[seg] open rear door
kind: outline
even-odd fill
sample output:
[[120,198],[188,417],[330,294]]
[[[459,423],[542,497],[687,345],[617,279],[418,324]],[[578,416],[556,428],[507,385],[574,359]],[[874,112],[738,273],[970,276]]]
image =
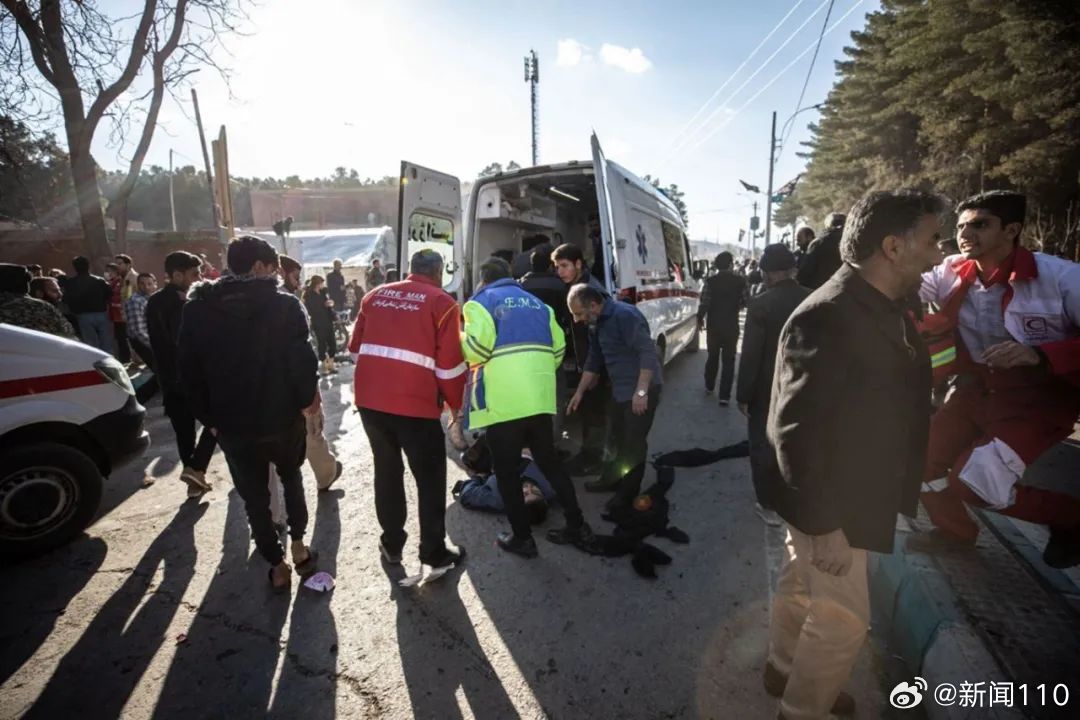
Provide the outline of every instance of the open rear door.
[[397,261],[403,279],[407,273],[410,256],[421,250],[430,248],[444,257],[443,289],[454,295],[461,288],[464,248],[460,183],[456,177],[402,160],[400,177],[398,226],[399,230]]
[[612,278],[613,274],[610,270],[613,266],[615,258],[614,250],[615,246],[616,230],[612,206],[609,181],[609,168],[595,131],[591,136],[591,146],[592,156],[595,173],[595,180],[598,198],[602,243],[605,266],[609,270],[601,280],[609,292],[615,293]]

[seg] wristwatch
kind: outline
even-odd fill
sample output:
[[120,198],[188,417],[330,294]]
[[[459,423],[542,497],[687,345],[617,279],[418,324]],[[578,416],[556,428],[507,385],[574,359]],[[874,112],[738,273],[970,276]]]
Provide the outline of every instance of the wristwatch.
[[646,390],[640,390],[640,389],[635,392],[636,397],[643,398],[647,397],[647,393],[648,394]]

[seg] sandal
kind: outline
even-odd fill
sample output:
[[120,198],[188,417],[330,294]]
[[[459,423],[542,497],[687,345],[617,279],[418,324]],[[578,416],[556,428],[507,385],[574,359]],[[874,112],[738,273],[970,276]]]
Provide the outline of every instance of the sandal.
[[292,572],[288,565],[286,565],[287,574],[286,581],[282,584],[278,585],[275,581],[274,567],[269,568],[268,573],[268,577],[271,587],[271,591],[275,594],[282,594],[288,591],[291,586],[291,576]]
[[293,559],[295,570],[301,577],[305,577],[314,573],[317,569],[316,565],[318,557],[318,553],[312,550],[308,547],[303,548],[307,551],[307,557],[302,561],[298,560],[294,553]]

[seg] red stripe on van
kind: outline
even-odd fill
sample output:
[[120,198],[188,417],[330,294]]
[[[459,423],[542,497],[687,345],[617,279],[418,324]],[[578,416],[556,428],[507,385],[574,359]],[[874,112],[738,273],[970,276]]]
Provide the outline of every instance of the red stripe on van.
[[54,392],[92,386],[107,383],[107,379],[99,372],[92,370],[77,372],[0,381],[0,399],[8,399],[21,396]]
[[685,297],[693,299],[700,297],[700,292],[692,290],[673,288],[668,288],[637,290],[632,288],[628,288],[620,291],[617,297],[621,300],[627,300],[633,303],[657,299],[672,297]]

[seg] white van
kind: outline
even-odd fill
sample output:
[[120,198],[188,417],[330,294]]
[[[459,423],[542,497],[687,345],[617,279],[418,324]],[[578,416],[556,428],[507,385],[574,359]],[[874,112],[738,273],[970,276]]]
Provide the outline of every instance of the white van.
[[[679,212],[669,199],[648,183],[616,163],[605,159],[595,133],[591,139],[593,160],[533,167],[478,179],[473,186],[463,219],[459,179],[409,162],[402,162],[399,208],[400,236],[398,264],[405,269],[412,254],[424,248],[435,249],[445,257],[444,288],[461,299],[467,299],[479,282],[479,265],[496,251],[509,250],[515,256],[530,249],[526,243],[537,234],[545,235],[555,246],[567,242],[581,246],[589,266],[615,298],[636,304],[645,316],[665,363],[682,350],[698,348],[697,312],[701,286]],[[590,238],[590,224],[599,225],[599,233]]]
[[111,356],[95,348],[49,334],[0,323],[0,557],[7,559],[34,555],[69,541],[89,525],[101,502],[104,477],[121,464],[140,455],[149,446],[149,435],[144,429],[145,410],[135,399],[134,389],[123,366]]

